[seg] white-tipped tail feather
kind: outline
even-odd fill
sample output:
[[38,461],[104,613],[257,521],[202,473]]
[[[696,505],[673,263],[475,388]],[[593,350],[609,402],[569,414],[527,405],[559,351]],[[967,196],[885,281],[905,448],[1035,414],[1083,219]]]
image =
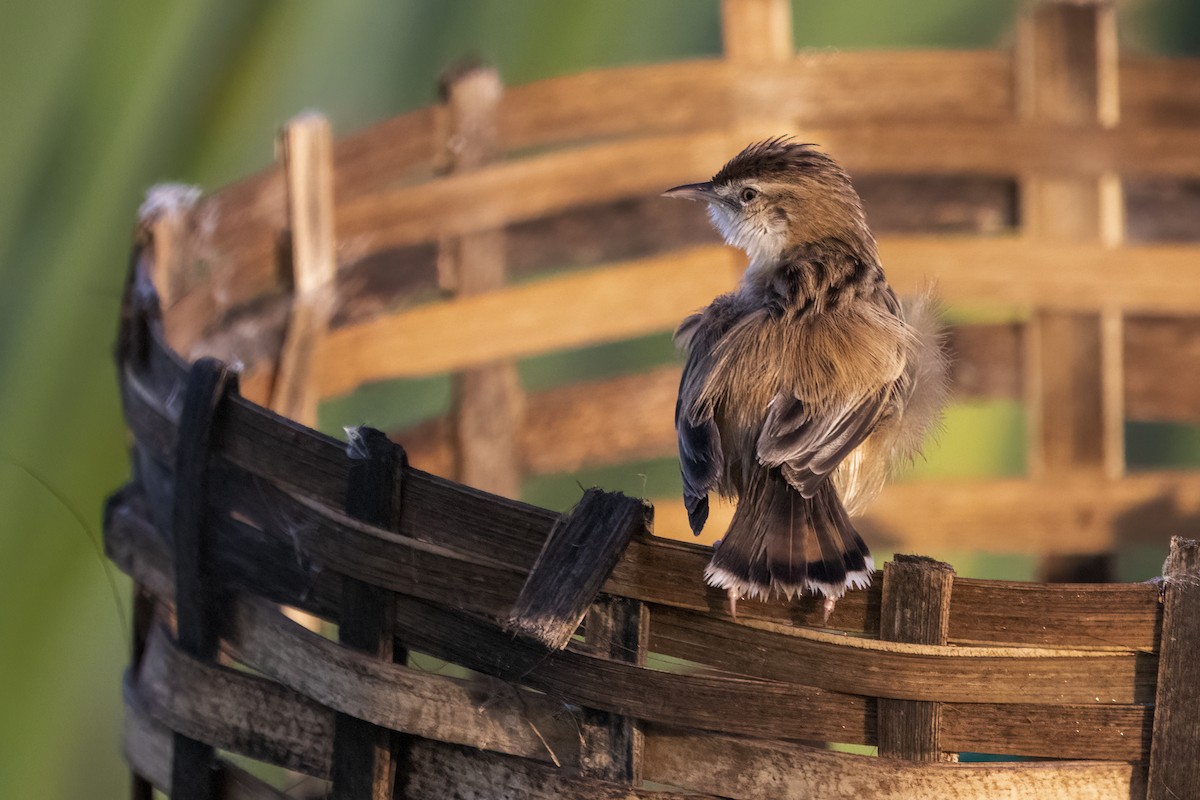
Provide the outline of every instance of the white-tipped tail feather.
[[727,590],[738,597],[766,601],[778,596],[790,600],[805,594],[818,595],[835,600],[840,599],[850,589],[864,589],[870,586],[875,568],[873,558],[869,554],[864,557],[866,564],[865,569],[848,572],[844,583],[837,584],[816,580],[806,580],[802,587],[791,585],[772,583],[766,585],[749,581],[728,570],[708,564],[704,574],[707,585]]

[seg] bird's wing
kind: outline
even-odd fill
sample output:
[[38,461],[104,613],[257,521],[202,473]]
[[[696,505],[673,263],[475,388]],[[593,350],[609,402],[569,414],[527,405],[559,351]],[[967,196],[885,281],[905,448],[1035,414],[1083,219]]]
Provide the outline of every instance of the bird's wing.
[[782,467],[783,474],[790,484],[805,497],[812,497],[825,479],[876,427],[891,408],[891,387],[884,387],[866,397],[858,398],[834,408],[817,411],[798,398],[779,394],[771,401],[757,444],[757,455],[761,464],[773,467]]
[[676,344],[687,348],[688,354],[681,379],[675,411],[675,420],[685,501],[691,529],[698,535],[705,525],[708,515],[708,494],[717,487],[723,467],[723,456],[719,432],[711,406],[700,400],[713,366],[713,348],[728,326],[719,312],[718,303],[703,312],[691,315],[680,326],[675,336]]
[[[825,479],[895,408],[902,379],[897,375],[874,384],[868,384],[840,399],[819,398],[794,387],[782,386],[769,403],[757,443],[757,458],[766,466],[779,467],[790,484],[805,497],[811,498]],[[806,282],[839,273],[849,283],[874,280],[862,260],[836,250],[823,250],[818,257],[811,253],[785,255],[790,267],[777,270],[771,288],[777,304],[783,308],[801,307]],[[890,287],[881,285],[868,308],[880,319],[889,321],[898,327],[891,333],[901,337],[903,329],[900,305]],[[892,336],[872,336],[872,340],[889,341]],[[888,359],[876,352],[875,364]]]

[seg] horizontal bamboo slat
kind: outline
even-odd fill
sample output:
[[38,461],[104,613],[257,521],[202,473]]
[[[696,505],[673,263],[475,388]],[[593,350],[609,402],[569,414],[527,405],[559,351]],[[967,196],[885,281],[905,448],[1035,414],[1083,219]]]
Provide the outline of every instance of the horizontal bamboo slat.
[[[597,466],[675,455],[677,442],[670,410],[675,400],[680,376],[679,366],[668,366],[604,379],[582,381],[530,394],[520,438],[521,463],[526,474],[538,475],[577,471],[584,465]],[[1194,401],[1200,394],[1200,322],[1190,317],[1128,317],[1124,323],[1125,407],[1129,419],[1184,422],[1200,420],[1200,405]],[[948,339],[951,367],[952,396],[956,402],[1021,398],[1023,323],[984,324],[951,327]],[[413,463],[430,472],[444,475],[450,468],[452,453],[447,419],[438,417],[396,433]],[[1175,376],[1169,383],[1161,380],[1163,373]]]
[[[343,394],[365,382],[454,371],[492,361],[617,340],[673,328],[685,316],[734,286],[743,262],[727,248],[714,246],[569,274],[466,298],[430,305],[335,330],[318,346],[314,378],[323,396]],[[1200,275],[1194,267],[1198,251],[1188,246],[1143,246],[1114,249],[1088,244],[1041,245],[1021,239],[883,238],[879,246],[891,281],[901,293],[917,291],[930,275],[938,275],[938,291],[945,302],[952,304],[1093,311],[1117,305],[1132,312],[1181,313],[1200,311]],[[396,340],[408,343],[404,349],[393,346]]]
[[[749,800],[800,800],[816,796],[836,798],[904,798],[937,796],[952,784],[955,798],[1038,797],[1089,798],[1137,796],[1144,788],[1144,777],[1136,766],[1129,764],[1080,761],[1037,764],[920,764],[894,759],[871,758],[796,745],[720,737],[701,737],[652,729],[647,738],[648,763],[655,765],[648,778],[683,787],[702,785],[719,794]],[[780,769],[782,763],[801,767],[788,770]]]

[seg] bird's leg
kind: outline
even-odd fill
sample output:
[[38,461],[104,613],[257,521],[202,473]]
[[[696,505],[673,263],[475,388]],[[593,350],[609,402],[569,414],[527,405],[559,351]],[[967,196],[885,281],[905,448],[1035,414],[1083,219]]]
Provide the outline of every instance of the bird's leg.
[[823,626],[827,626],[829,618],[836,605],[837,600],[835,598],[826,596],[823,602],[823,618],[822,622]]
[[737,609],[737,602],[739,598],[737,590],[731,587],[727,591],[729,599],[731,617],[736,621],[737,615],[736,611]]

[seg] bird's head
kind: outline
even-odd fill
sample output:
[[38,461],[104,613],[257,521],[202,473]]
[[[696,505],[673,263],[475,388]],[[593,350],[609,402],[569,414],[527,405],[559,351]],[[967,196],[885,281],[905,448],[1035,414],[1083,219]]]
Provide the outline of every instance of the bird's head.
[[664,192],[664,196],[707,202],[710,218],[727,243],[742,249],[749,255],[751,272],[775,266],[785,248],[836,238],[851,246],[873,251],[875,245],[866,224],[861,202],[846,173],[833,159],[808,144],[797,143],[784,136],[749,145],[721,168],[709,181],[675,187]]

